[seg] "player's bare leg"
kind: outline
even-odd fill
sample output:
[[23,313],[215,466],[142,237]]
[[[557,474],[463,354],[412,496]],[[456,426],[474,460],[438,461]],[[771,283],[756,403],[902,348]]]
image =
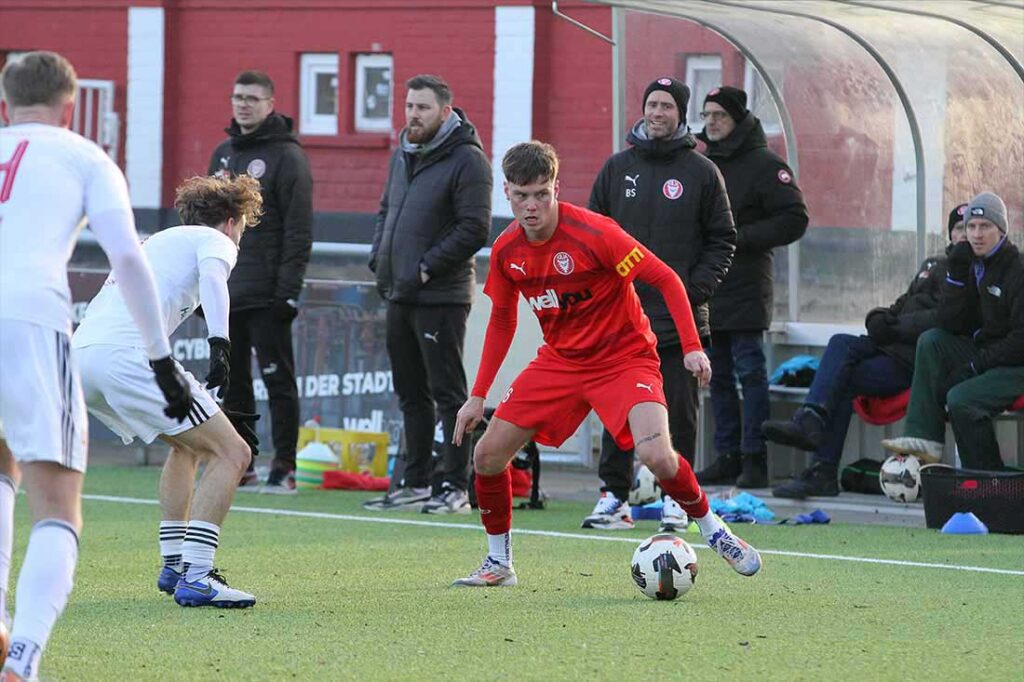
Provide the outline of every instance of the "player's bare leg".
[[4,668],[23,678],[32,679],[38,671],[38,663],[56,620],[64,609],[73,586],[73,578],[78,555],[78,537],[81,527],[81,494],[83,474],[53,462],[33,461],[20,464],[33,524],[17,585],[18,604],[11,633],[11,645]]
[[14,527],[14,508],[20,477],[20,470],[4,439],[0,437],[0,666],[2,666],[7,654],[11,621],[7,606],[7,599],[13,547]]
[[629,426],[634,440],[636,457],[654,473],[663,489],[679,504],[696,523],[708,544],[740,574],[748,576],[755,574],[760,568],[761,562],[758,552],[744,541],[732,534],[710,510],[706,496],[700,487],[689,463],[673,450],[670,438],[667,409],[658,402],[646,402],[635,405],[629,412]]
[[159,487],[159,497],[161,509],[161,520],[159,530],[159,542],[163,565],[157,581],[158,590],[172,595],[183,570],[181,546],[185,536],[194,488],[195,479],[199,458],[197,454],[173,443],[162,470]]
[[452,586],[513,586],[518,582],[512,563],[511,538],[512,498],[509,464],[517,451],[536,434],[534,430],[524,429],[498,418],[492,418],[485,433],[474,449],[475,486],[481,519],[487,533],[488,545],[488,554],[481,566],[469,576],[454,581]]
[[180,513],[185,506],[183,502],[191,492],[194,478],[187,476],[190,458],[193,475],[199,460],[205,461],[206,465],[198,487],[191,497],[187,527],[181,545],[181,555],[184,571],[174,590],[175,600],[185,606],[247,607],[256,604],[252,595],[229,587],[214,568],[214,558],[219,539],[220,528],[232,502],[238,481],[250,461],[250,449],[222,412],[217,412],[207,421],[183,433],[162,438],[171,444],[175,459],[168,474],[167,486],[161,485],[161,505],[167,511]]

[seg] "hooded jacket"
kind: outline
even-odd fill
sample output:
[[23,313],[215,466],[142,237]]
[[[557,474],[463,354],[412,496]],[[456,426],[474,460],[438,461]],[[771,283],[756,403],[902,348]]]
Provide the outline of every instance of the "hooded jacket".
[[712,331],[750,331],[767,329],[771,324],[773,309],[773,248],[790,244],[804,235],[808,222],[808,213],[803,197],[791,170],[782,158],[768,148],[766,137],[760,122],[753,114],[749,113],[723,141],[711,142],[703,131],[696,136],[708,145],[706,154],[719,168],[725,180],[737,232],[736,251],[732,266],[710,303],[710,323]]
[[[913,370],[918,337],[925,331],[939,325],[939,306],[943,283],[946,277],[946,255],[930,257],[923,262],[908,288],[891,306],[872,309],[865,318],[865,325],[870,327],[870,320],[877,315],[888,315],[896,320],[894,327],[897,337],[895,341],[881,345],[880,350],[899,362],[909,370]],[[946,254],[951,247],[947,247]]]
[[225,131],[230,136],[217,146],[210,159],[208,174],[233,176],[247,174],[260,181],[263,200],[263,214],[258,225],[245,230],[240,242],[238,260],[228,282],[232,310],[268,307],[276,300],[298,300],[312,247],[312,178],[307,158],[293,132],[292,118],[274,112],[252,133],[244,134],[234,119]]
[[986,257],[972,259],[971,281],[963,283],[947,277],[943,285],[939,314],[941,327],[952,333],[971,336],[979,347],[980,353],[973,363],[975,371],[980,374],[996,366],[1024,366],[1024,258],[1016,246],[1005,237],[1003,243]]
[[[607,160],[594,182],[588,207],[615,220],[630,234],[647,247],[678,274],[686,287],[699,335],[704,339],[710,335],[707,303],[730,267],[736,236],[725,187],[721,174],[712,163],[695,151],[696,142],[683,124],[669,140],[648,140],[642,118],[626,137],[629,148],[613,155]],[[636,281],[636,289],[660,345],[679,344],[679,337],[661,293],[648,285]]]
[[[492,179],[491,167],[475,129],[461,109],[452,108],[457,120],[448,119],[432,142],[419,146],[409,144],[404,130],[401,136],[401,144],[392,155],[376,221],[369,266],[376,276],[377,286],[383,298],[391,302],[425,305],[471,304],[475,288],[474,254],[485,245],[490,231]],[[421,280],[421,270],[430,276],[425,285]]]

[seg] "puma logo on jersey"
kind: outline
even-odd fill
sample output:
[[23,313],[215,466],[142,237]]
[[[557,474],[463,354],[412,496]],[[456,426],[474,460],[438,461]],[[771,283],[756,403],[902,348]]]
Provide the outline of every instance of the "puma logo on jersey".
[[649,392],[653,394],[653,390],[652,385],[642,384],[644,383],[637,382],[636,385],[637,388],[642,388],[648,390]]
[[534,311],[539,311],[547,309],[567,308],[575,304],[591,299],[593,295],[589,289],[579,292],[567,292],[560,295],[553,289],[547,289],[544,293],[538,296],[528,297],[528,302]]
[[517,270],[526,276],[525,267],[525,261],[521,264],[509,263],[510,269]]
[[438,339],[439,331],[432,334],[426,332],[423,334],[424,338],[432,341],[436,344],[438,343]]
[[184,320],[192,311],[191,305],[187,307],[182,307],[179,312],[180,320]]
[[637,174],[634,176],[625,175],[625,180],[629,182],[633,185],[634,189],[637,185],[637,182],[639,178],[639,174]]

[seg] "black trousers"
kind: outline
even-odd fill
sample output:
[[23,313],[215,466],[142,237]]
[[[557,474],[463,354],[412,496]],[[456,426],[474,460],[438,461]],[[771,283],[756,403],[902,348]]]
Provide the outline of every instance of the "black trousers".
[[223,403],[226,409],[252,412],[256,411],[252,372],[252,348],[256,350],[258,365],[268,393],[273,445],[275,452],[272,468],[280,470],[294,470],[299,423],[299,398],[296,383],[291,328],[291,322],[284,322],[273,316],[268,308],[233,311],[229,318],[229,332],[231,339],[231,367],[228,391]]
[[[698,409],[698,387],[696,378],[684,367],[681,345],[661,345],[657,349],[661,363],[660,367],[667,401],[672,446],[689,462],[693,464],[696,445]],[[627,500],[633,477],[633,451],[623,451],[618,448],[611,434],[605,429],[602,438],[602,445],[598,472],[603,484],[601,490],[611,492],[620,500]]]
[[[466,491],[471,447],[468,437],[458,448],[451,443],[458,411],[467,399],[467,381],[463,365],[463,353],[469,305],[435,306],[417,306],[392,302],[388,304],[386,320],[386,341],[392,368],[393,382],[403,415],[406,444],[406,463],[402,485],[409,487],[426,487],[435,481]],[[433,472],[432,446],[438,417],[442,423],[444,439],[438,464],[440,471]]]

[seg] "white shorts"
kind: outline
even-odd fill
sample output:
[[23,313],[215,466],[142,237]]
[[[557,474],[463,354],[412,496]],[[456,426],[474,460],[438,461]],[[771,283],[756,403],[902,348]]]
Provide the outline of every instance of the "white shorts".
[[0,322],[0,420],[3,424],[3,436],[17,462],[54,462],[73,470],[85,472],[87,460],[88,423],[81,385],[72,354],[69,335],[34,323],[3,318]]
[[129,444],[136,436],[148,444],[161,435],[176,435],[189,430],[206,421],[221,409],[210,394],[189,372],[175,362],[189,383],[193,400],[188,416],[182,423],[164,414],[166,403],[144,350],[136,348],[99,344],[75,349],[76,359],[81,370],[83,388],[89,412]]

